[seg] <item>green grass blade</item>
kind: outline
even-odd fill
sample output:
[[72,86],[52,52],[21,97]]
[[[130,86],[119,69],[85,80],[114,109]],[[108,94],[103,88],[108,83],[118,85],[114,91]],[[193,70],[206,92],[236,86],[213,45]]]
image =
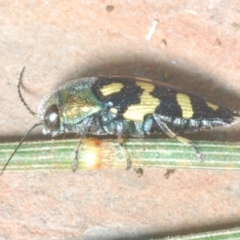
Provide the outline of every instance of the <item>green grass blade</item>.
[[[204,161],[199,160],[194,150],[191,146],[183,144],[175,140],[165,139],[131,139],[126,141],[126,147],[130,155],[134,167],[154,167],[177,168],[190,168],[235,169],[240,169],[240,143],[196,141],[194,142],[199,148],[203,155]],[[6,170],[17,170],[32,169],[36,170],[51,169],[71,169],[73,162],[74,154],[74,150],[79,140],[58,140],[56,141],[25,142],[16,153]],[[78,169],[93,169],[111,167],[126,167],[126,162],[123,154],[118,144],[117,140],[113,139],[105,140],[87,139],[84,143],[80,156]],[[0,166],[3,166],[17,145],[17,143],[0,143]]]

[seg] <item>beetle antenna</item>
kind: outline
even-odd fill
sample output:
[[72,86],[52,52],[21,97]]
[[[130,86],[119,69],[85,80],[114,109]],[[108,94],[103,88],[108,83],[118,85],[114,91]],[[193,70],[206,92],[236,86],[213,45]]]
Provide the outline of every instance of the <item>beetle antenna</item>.
[[1,176],[8,165],[12,158],[15,154],[26,138],[30,133],[33,129],[43,124],[41,123],[37,123],[33,125],[27,133],[26,133],[17,146],[14,151],[11,155],[8,160],[5,164],[0,174]]
[[22,95],[21,91],[20,86],[22,82],[23,75],[25,70],[25,67],[23,67],[23,68],[20,75],[18,83],[18,92],[20,99],[24,105],[32,115],[36,117],[38,115],[33,111],[32,111],[22,96]]

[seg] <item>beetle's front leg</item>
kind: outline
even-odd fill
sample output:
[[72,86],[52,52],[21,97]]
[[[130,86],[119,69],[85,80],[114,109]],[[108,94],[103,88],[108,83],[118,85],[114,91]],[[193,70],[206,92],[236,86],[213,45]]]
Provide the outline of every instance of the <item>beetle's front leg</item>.
[[77,146],[75,149],[74,153],[75,153],[73,165],[72,166],[72,170],[75,172],[76,171],[78,166],[78,162],[79,152],[81,152],[82,147],[83,143],[83,141],[82,137],[81,137]]
[[85,138],[87,134],[91,123],[93,119],[93,117],[88,117],[90,118],[86,119],[86,124],[85,122],[84,127],[85,128],[81,129],[81,137],[77,146],[75,149],[74,154],[75,152],[74,161],[72,166],[72,170],[75,172],[77,170],[78,164],[78,158],[82,148],[83,142],[83,141]]

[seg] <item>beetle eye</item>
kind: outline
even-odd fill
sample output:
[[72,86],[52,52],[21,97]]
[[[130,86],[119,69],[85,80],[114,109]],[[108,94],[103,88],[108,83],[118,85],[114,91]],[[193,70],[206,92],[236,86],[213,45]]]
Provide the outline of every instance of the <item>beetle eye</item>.
[[51,105],[46,111],[44,117],[44,122],[47,128],[49,128],[51,130],[55,130],[59,129],[60,125],[59,112],[57,106],[58,105]]

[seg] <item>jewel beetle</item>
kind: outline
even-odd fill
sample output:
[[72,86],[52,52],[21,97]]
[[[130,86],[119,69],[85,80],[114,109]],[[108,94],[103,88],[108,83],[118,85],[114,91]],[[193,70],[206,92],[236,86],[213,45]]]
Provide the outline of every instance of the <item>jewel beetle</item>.
[[38,117],[39,122],[34,125],[21,140],[4,166],[1,175],[14,155],[25,139],[33,129],[41,125],[43,126],[43,133],[54,136],[63,133],[71,132],[79,134],[81,137],[75,151],[73,170],[77,170],[78,159],[83,140],[87,134],[100,135],[116,135],[120,146],[126,159],[127,165],[127,169],[131,168],[131,161],[123,139],[124,135],[143,138],[148,135],[155,134],[164,134],[181,142],[192,146],[195,150],[199,158],[202,159],[202,155],[197,146],[192,141],[178,135],[179,133],[194,132],[219,126],[226,126],[235,123],[240,115],[237,112],[225,107],[218,103],[212,102],[159,82],[141,78],[129,77],[91,77],[74,80],[67,83],[49,95],[44,97],[39,105],[38,114],[31,110],[22,96],[20,87],[24,71],[23,67],[18,84],[18,91],[20,99],[31,114]]

